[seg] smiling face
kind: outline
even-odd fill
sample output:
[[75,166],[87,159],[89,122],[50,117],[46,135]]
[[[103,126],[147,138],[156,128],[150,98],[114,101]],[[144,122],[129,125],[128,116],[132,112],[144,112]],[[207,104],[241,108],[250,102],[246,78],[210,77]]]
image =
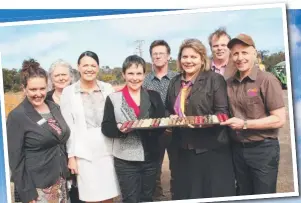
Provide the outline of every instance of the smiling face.
[[28,78],[27,85],[23,90],[29,101],[35,108],[40,106],[43,104],[46,97],[47,91],[47,82],[45,78],[41,77],[34,77],[29,79]]
[[145,76],[144,69],[143,71],[143,67],[140,63],[137,67],[137,64],[132,64],[131,66],[127,68],[123,74],[123,77],[125,81],[128,88],[133,91],[136,91],[140,89],[143,83]]
[[226,35],[223,35],[218,38],[215,34],[212,38],[211,45],[211,50],[213,55],[213,59],[216,60],[218,60],[227,61],[229,57],[230,51],[227,46],[227,45],[230,40]]
[[180,64],[183,70],[186,74],[191,75],[195,74],[196,72],[200,70],[204,62],[203,61],[200,54],[193,49],[194,48],[188,48],[188,47],[183,49],[181,55]]
[[55,67],[51,75],[52,81],[55,88],[56,89],[63,89],[70,84],[71,80],[71,77],[70,72],[68,67],[64,66],[58,66],[56,67]]
[[241,72],[245,73],[250,71],[255,64],[256,60],[256,51],[254,47],[245,45],[240,43],[233,45],[233,47],[231,49],[232,61],[233,61],[236,68]]
[[80,63],[78,65],[78,70],[81,76],[81,79],[85,81],[90,82],[94,80],[96,80],[97,75],[99,71],[99,66],[96,61],[92,58],[88,56],[84,56],[84,57],[80,59]]

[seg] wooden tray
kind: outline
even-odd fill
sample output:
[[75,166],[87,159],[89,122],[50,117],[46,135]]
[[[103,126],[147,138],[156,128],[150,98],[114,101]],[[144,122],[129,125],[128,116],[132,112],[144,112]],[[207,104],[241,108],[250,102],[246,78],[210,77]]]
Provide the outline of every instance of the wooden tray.
[[[150,127],[138,127],[128,128],[131,129],[135,130],[142,129],[150,129],[165,128],[173,128],[177,127],[192,128],[190,127],[186,124],[184,125],[170,125],[166,126]],[[191,124],[191,125],[195,127],[193,128],[203,128],[203,126],[219,125],[220,125],[219,121],[218,123],[206,123],[201,125],[197,125]]]
[[[187,120],[185,124],[175,125],[175,124],[159,126],[151,126],[151,124],[155,124],[152,122],[150,122],[151,118],[147,119],[137,120],[135,122],[143,122],[140,124],[134,124],[134,126],[137,126],[138,125],[139,127],[132,127],[133,124],[134,123],[130,124],[131,127],[127,127],[128,123],[134,122],[135,121],[128,121],[124,123],[123,123],[122,127],[123,129],[124,125],[129,129],[147,129],[166,128],[176,128],[178,127],[191,128],[191,127],[187,125],[191,125],[195,127],[193,128],[202,128],[209,125],[220,125],[221,120],[215,115],[205,115],[207,116],[188,116],[184,118],[183,117],[181,118],[174,118],[174,122],[183,122],[183,119]],[[163,119],[165,123],[170,122],[171,121],[165,121],[173,118],[153,118],[155,123],[157,124],[158,125],[157,121],[154,120],[157,120],[158,119],[159,124]],[[206,122],[204,123],[199,125],[193,124],[188,124],[188,122],[193,121],[191,122],[195,122],[197,121],[193,119],[197,119],[198,121],[199,122]],[[140,127],[146,120],[149,124],[147,124],[147,127]],[[210,117],[210,123],[206,119],[205,117]],[[213,121],[211,120],[212,118],[215,122],[211,122]],[[199,118],[202,120],[198,120]],[[214,120],[213,118],[215,116]]]

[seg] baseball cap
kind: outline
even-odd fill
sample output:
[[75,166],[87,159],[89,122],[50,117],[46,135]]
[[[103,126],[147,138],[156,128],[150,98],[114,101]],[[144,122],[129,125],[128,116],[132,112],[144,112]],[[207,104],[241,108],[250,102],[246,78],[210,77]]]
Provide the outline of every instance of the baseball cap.
[[230,50],[235,44],[242,43],[246,45],[253,46],[255,49],[255,44],[253,40],[249,35],[243,34],[239,34],[238,36],[230,40],[228,44],[227,45],[227,46]]

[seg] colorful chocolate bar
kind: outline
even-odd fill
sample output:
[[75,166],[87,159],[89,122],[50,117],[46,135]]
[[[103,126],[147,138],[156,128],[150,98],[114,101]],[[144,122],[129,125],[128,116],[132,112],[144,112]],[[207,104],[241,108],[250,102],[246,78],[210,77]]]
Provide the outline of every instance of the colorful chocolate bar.
[[213,123],[219,123],[218,117],[216,115],[212,115],[212,119]]
[[131,128],[131,127],[134,123],[136,121],[130,121],[127,127],[125,128]]
[[227,114],[223,114],[224,121],[227,121],[229,118]]
[[140,120],[135,120],[131,127],[134,128],[138,125],[139,121]]
[[124,122],[120,128],[120,130],[121,130],[125,129],[130,122],[131,121],[128,121]]
[[219,122],[224,122],[224,120],[222,114],[218,113],[220,114],[217,114],[217,115]]
[[155,123],[154,126],[154,127],[158,127],[160,123],[160,120],[162,119],[158,118]]
[[157,118],[153,119],[151,123],[151,127],[155,127],[155,124],[157,120]]

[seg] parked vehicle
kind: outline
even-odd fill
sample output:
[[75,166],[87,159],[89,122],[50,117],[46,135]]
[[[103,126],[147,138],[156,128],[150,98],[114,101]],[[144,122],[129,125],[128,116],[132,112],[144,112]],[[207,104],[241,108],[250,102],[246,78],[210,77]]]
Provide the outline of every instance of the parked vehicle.
[[283,90],[284,89],[287,89],[287,80],[286,67],[286,63],[287,62],[283,61],[277,64],[271,69],[271,73],[272,73],[278,78],[282,85]]

